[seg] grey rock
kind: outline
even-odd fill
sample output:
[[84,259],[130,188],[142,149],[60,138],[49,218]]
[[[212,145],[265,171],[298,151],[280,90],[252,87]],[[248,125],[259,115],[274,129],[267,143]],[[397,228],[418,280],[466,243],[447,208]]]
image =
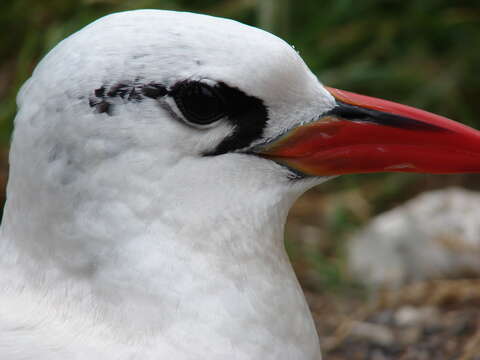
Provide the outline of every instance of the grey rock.
[[397,287],[409,282],[422,280],[480,274],[480,193],[457,188],[425,193],[396,208],[374,218],[369,225],[351,239],[348,250],[350,270],[355,277],[365,284],[375,287]]

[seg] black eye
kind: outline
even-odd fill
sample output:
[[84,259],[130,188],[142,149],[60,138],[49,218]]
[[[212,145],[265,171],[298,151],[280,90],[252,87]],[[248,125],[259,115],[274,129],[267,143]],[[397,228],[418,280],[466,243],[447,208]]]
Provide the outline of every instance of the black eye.
[[186,119],[187,120],[195,124],[204,125],[210,124],[226,115],[226,105],[224,100],[215,88],[200,82],[184,82],[177,85],[172,92],[174,99],[178,107]]

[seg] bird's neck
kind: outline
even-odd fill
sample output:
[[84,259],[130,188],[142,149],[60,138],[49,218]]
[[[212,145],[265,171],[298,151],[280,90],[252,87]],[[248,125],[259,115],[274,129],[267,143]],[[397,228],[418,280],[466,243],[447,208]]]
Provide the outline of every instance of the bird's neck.
[[[296,342],[292,350],[315,346],[317,340],[308,309],[284,249],[283,228],[289,207],[297,194],[286,189],[289,185],[270,185],[267,179],[260,181],[244,173],[211,167],[201,175],[169,178],[168,174],[136,174],[131,169],[128,175],[109,176],[96,173],[97,178],[89,179],[88,190],[72,188],[65,192],[47,187],[35,190],[45,198],[27,202],[12,180],[2,228],[2,253],[5,266],[22,270],[25,282],[60,299],[74,307],[85,305],[84,312],[94,308],[106,322],[121,324],[128,338],[132,334],[161,334],[162,338],[184,336],[201,347],[208,341],[228,342],[233,341],[243,342],[246,348],[254,344],[259,333],[273,345]],[[49,196],[56,201],[51,204],[45,202]],[[243,183],[233,178],[238,177],[245,179]]]

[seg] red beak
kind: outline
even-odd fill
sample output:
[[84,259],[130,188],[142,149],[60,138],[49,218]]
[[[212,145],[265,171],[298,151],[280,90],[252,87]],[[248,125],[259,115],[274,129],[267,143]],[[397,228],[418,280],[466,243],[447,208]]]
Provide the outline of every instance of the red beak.
[[284,164],[305,174],[316,176],[379,172],[409,172],[445,174],[454,173],[480,172],[480,132],[444,117],[411,107],[384,100],[378,99],[332,88],[326,88],[337,99],[337,106],[323,115],[316,121],[293,129],[279,139],[265,146],[260,152],[263,156]]

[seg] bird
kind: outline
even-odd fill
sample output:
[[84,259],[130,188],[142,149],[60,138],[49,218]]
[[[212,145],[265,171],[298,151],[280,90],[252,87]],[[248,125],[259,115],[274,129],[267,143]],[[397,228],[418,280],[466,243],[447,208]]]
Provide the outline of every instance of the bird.
[[342,174],[392,171],[437,173],[480,172],[480,132],[443,117],[392,102],[324,86],[289,43],[265,31],[228,19],[193,13],[147,9],[116,13],[100,18],[59,43],[40,62],[19,92],[9,158],[10,168],[6,202],[0,232],[0,358],[6,360],[109,359],[161,359],[312,360],[321,358],[320,342],[307,304],[285,250],[282,234],[289,208],[304,191]]

